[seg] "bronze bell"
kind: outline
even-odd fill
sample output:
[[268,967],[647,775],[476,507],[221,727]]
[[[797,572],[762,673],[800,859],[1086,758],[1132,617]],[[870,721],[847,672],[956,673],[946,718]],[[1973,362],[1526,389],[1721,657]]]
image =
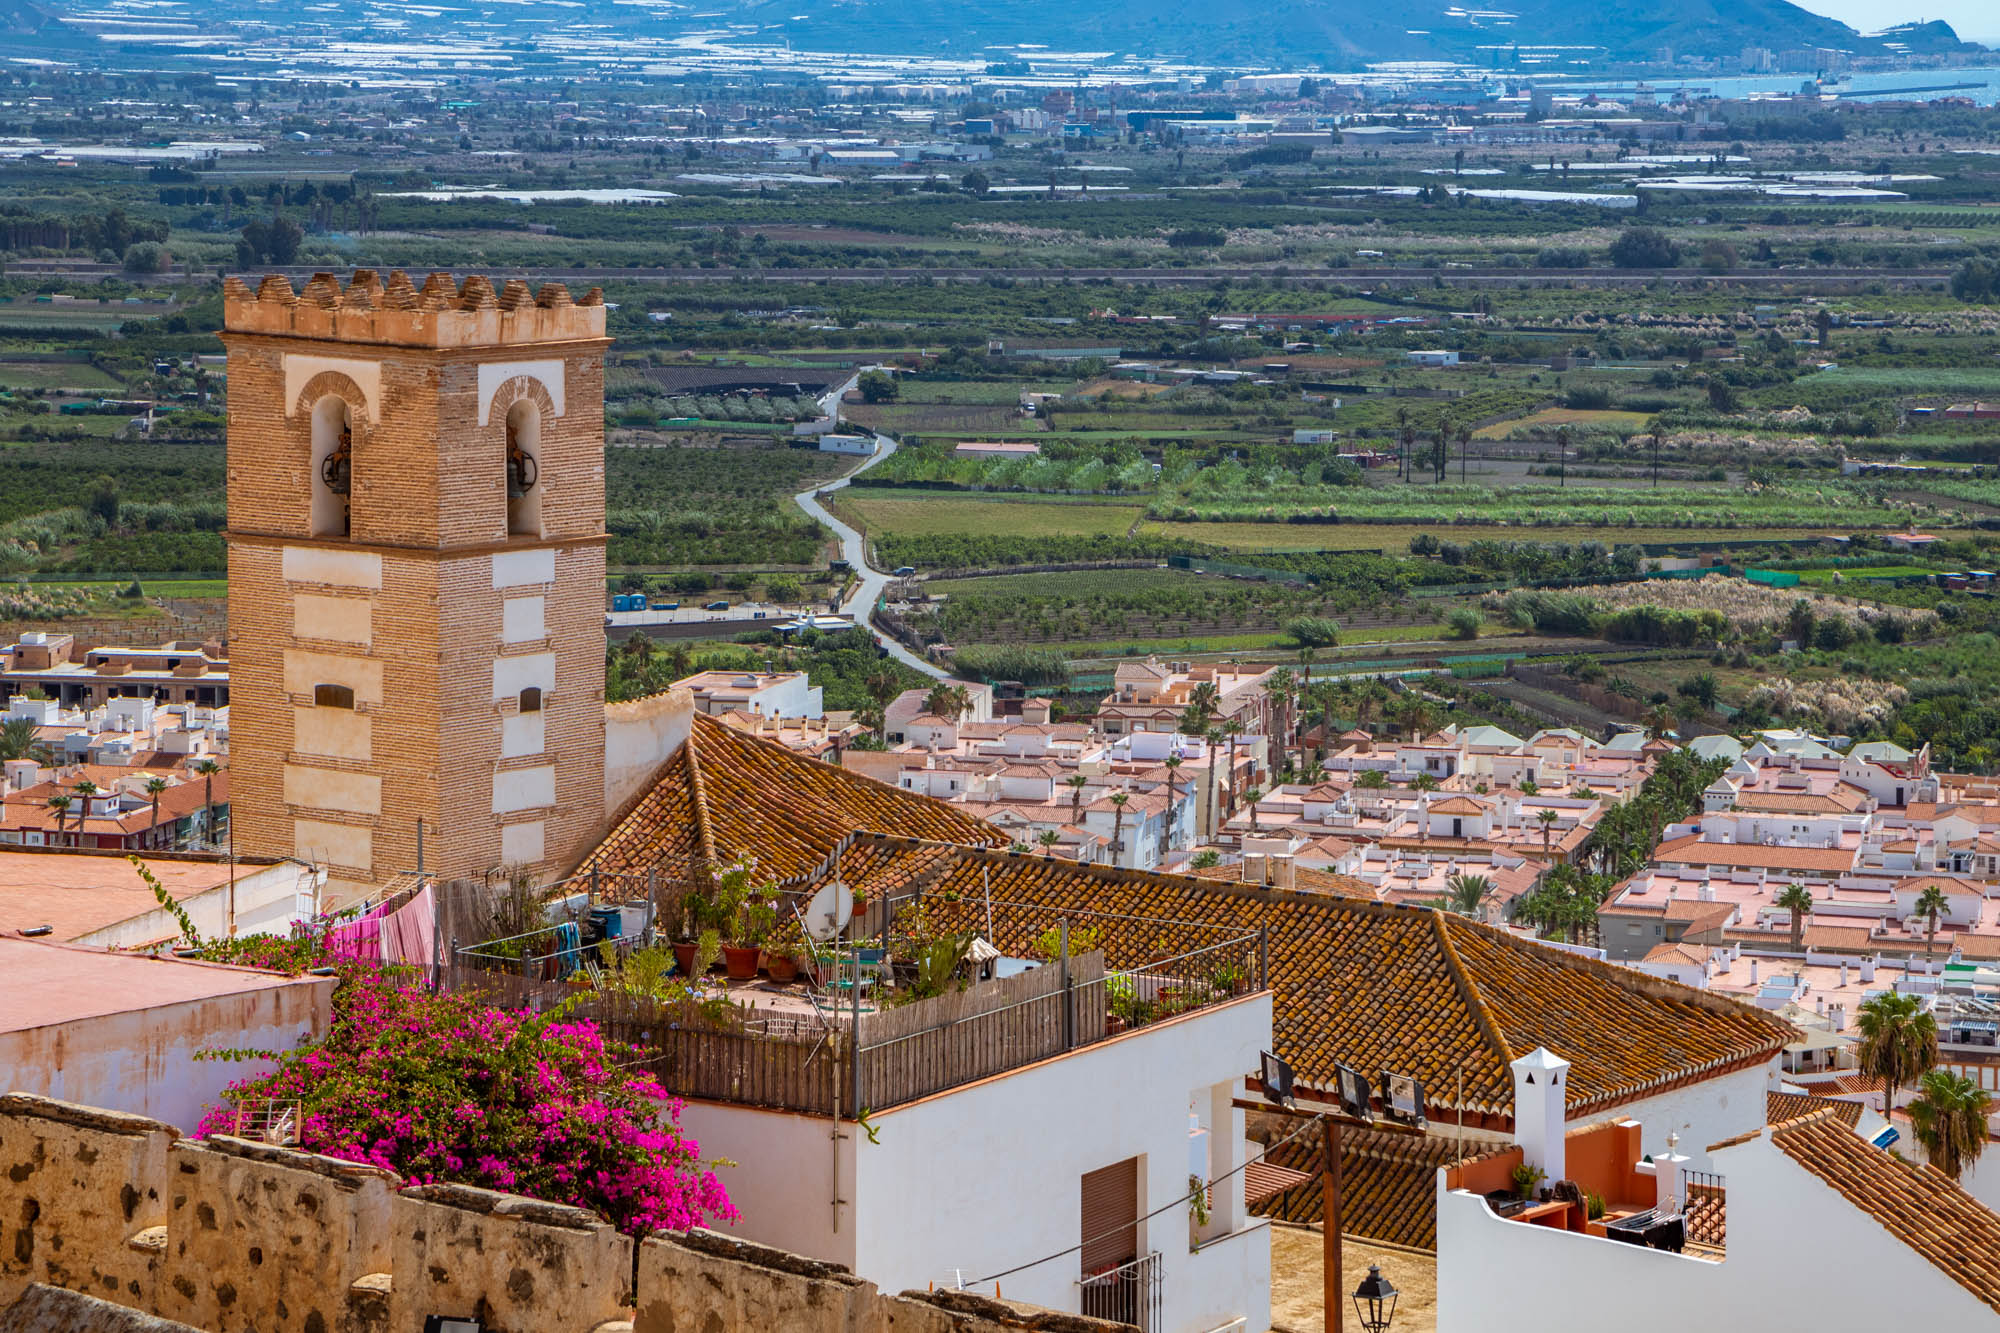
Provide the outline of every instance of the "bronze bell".
[[510,500],[523,498],[538,480],[538,468],[533,457],[516,443],[510,445],[507,463],[507,492]]
[[321,471],[322,480],[332,494],[343,496],[349,495],[351,487],[352,455],[352,444],[351,429],[344,426],[337,446],[323,461]]

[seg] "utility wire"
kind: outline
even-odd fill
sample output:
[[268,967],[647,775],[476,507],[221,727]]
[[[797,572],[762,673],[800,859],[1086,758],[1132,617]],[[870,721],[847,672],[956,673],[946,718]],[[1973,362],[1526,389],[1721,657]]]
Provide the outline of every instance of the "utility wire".
[[1143,1216],[1087,1238],[1070,1247],[974,1281],[971,1286],[980,1286],[1082,1250],[1097,1241],[1116,1234],[1186,1204],[1199,1193],[1245,1170],[1250,1165],[1269,1157],[1273,1152],[1315,1127],[1323,1117],[1323,1113],[1308,1121],[1297,1130],[1267,1147],[1253,1158],[1246,1159],[1241,1165]]

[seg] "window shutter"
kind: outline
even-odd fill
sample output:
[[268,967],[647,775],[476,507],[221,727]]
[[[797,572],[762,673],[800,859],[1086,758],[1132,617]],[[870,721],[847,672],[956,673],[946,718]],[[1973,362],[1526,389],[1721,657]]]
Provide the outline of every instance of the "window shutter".
[[1082,1248],[1081,1267],[1085,1274],[1103,1271],[1138,1258],[1138,1158],[1133,1158],[1086,1174],[1082,1178],[1081,1231]]

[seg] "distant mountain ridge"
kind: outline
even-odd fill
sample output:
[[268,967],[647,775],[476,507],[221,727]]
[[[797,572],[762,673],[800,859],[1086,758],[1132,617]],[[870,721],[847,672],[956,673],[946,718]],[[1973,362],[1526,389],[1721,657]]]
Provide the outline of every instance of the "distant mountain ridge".
[[911,5],[907,0],[834,0],[805,7],[795,0],[749,0],[732,18],[767,26],[766,36],[784,35],[798,48],[1006,57],[992,47],[1035,46],[1062,52],[1109,52],[1147,57],[1179,57],[1198,64],[1239,63],[1341,69],[1378,61],[1445,59],[1519,72],[1506,47],[1595,47],[1615,58],[1643,60],[1668,47],[1677,55],[1735,58],[1746,46],[1780,50],[1821,47],[1874,55],[1898,40],[1917,50],[1959,49],[1956,35],[1943,23],[1912,26],[1910,37],[1862,35],[1846,25],[1782,0],[1520,0],[1504,6],[1512,16],[1431,0],[1414,5],[1380,6],[1353,0],[1299,0],[1282,7],[1242,0],[1204,0],[1198,4],[1140,0],[1100,0],[1093,5],[1064,0],[963,0],[945,7]]

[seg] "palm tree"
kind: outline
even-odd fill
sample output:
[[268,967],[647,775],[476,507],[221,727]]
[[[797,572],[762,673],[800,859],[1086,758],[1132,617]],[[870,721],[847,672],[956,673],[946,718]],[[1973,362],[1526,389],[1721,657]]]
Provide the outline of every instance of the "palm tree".
[[1237,746],[1239,737],[1243,729],[1243,724],[1239,718],[1232,717],[1223,722],[1229,745],[1228,766],[1232,812],[1235,806],[1237,795],[1234,784],[1237,770]]
[[899,694],[898,683],[893,673],[886,671],[877,671],[866,677],[863,687],[870,699],[878,719],[877,731],[886,742],[886,705]]
[[1221,698],[1219,687],[1212,681],[1202,681],[1195,684],[1190,693],[1188,706],[1182,721],[1182,729],[1188,732],[1190,725],[1196,729],[1188,734],[1197,734],[1201,728],[1205,728],[1219,706]]
[[66,815],[72,804],[72,798],[69,794],[59,793],[48,798],[46,805],[55,812],[57,820],[56,831],[58,842],[63,831]]
[[1803,936],[1805,928],[1805,919],[1813,912],[1813,900],[1807,886],[1797,881],[1792,881],[1774,900],[1774,906],[1786,910],[1790,919],[1792,952],[1803,952]]
[[1940,914],[1948,910],[1949,903],[1941,888],[1934,882],[1925,887],[1914,903],[1914,912],[1927,918],[1927,932],[1926,955],[1927,962],[1931,959]]
[[1992,1097],[1972,1079],[1945,1069],[1934,1069],[1924,1073],[1918,1083],[1918,1093],[1908,1107],[1914,1135],[1932,1165],[1957,1181],[1977,1161],[1987,1144],[1987,1117],[1992,1108]]
[[0,725],[0,760],[12,760],[30,758],[37,745],[37,725],[31,718],[9,718]]
[[1536,818],[1541,830],[1545,860],[1549,857],[1551,837],[1554,825],[1558,822],[1559,816],[1555,810],[1545,808],[1537,813]]
[[1072,824],[1080,819],[1081,800],[1089,778],[1078,772],[1065,779],[1064,784],[1072,790]]
[[1272,670],[1263,687],[1271,706],[1272,731],[1276,733],[1272,738],[1278,748],[1279,760],[1273,767],[1280,767],[1289,762],[1294,678],[1289,668],[1280,667]]
[[211,846],[217,841],[215,833],[216,822],[213,795],[213,783],[214,775],[221,770],[221,765],[212,758],[204,757],[195,766],[195,772],[204,777],[204,824]]
[[144,787],[151,801],[151,828],[156,837],[159,824],[159,808],[161,796],[170,788],[170,784],[162,777],[155,775],[147,780]]
[[1937,1064],[1938,1039],[1935,1019],[1918,996],[1891,991],[1864,1000],[1856,1020],[1862,1039],[1857,1048],[1858,1067],[1863,1074],[1884,1080],[1883,1114],[1886,1118],[1893,1107],[1895,1093],[1901,1086],[1915,1082]]
[[1252,787],[1244,792],[1244,800],[1248,804],[1253,832],[1259,830],[1259,818],[1258,803],[1264,793],[1256,787]]
[[1061,836],[1058,831],[1052,829],[1042,831],[1037,840],[1044,850],[1045,859],[1052,858],[1054,850],[1061,840]]
[[954,726],[970,707],[970,695],[964,686],[946,682],[939,682],[930,689],[925,698],[924,710],[935,715]]
[[1114,829],[1112,843],[1112,857],[1114,865],[1118,864],[1119,855],[1122,851],[1122,827],[1126,806],[1130,799],[1129,792],[1112,793],[1110,799],[1114,807]]
[[1461,872],[1448,878],[1446,903],[1449,910],[1468,917],[1479,918],[1484,903],[1492,888],[1491,882],[1487,877]]
[[1162,830],[1159,851],[1163,861],[1169,849],[1172,835],[1177,823],[1179,797],[1177,773],[1186,760],[1179,754],[1171,754],[1162,762],[1168,772],[1169,788],[1167,818]]
[[78,780],[71,788],[77,799],[72,807],[76,813],[76,829],[79,836],[83,830],[90,811],[90,799],[100,794],[101,789],[92,781],[86,778]]

